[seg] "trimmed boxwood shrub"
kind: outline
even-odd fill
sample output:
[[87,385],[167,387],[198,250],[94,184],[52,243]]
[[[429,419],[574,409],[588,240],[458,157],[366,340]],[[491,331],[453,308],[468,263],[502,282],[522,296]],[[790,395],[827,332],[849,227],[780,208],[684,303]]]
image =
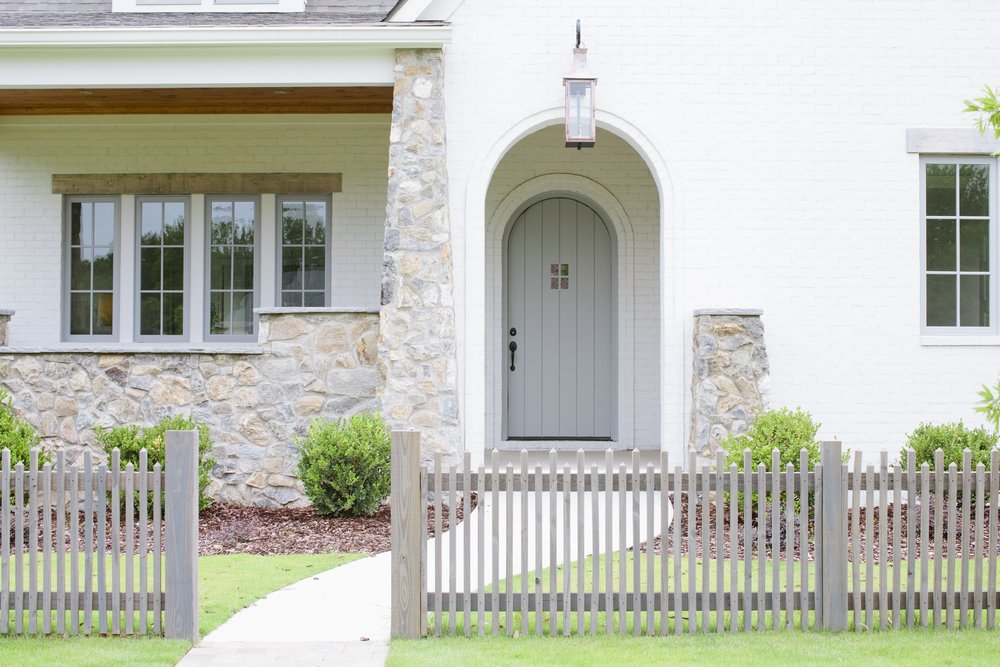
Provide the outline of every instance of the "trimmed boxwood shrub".
[[156,463],[165,464],[165,432],[169,430],[197,430],[199,437],[199,510],[204,510],[212,504],[213,500],[204,494],[209,481],[209,473],[216,463],[207,456],[214,444],[207,425],[199,423],[192,416],[175,415],[165,418],[156,425],[145,427],[134,425],[106,428],[94,426],[95,438],[109,456],[116,447],[120,450],[121,463],[123,467],[129,462],[138,467],[140,449],[146,449],[150,468]]
[[772,464],[772,449],[778,449],[782,468],[788,463],[792,463],[798,471],[800,463],[800,450],[806,448],[808,455],[808,466],[811,471],[820,460],[820,446],[815,436],[821,424],[814,423],[812,414],[797,408],[793,411],[787,408],[757,412],[751,426],[746,434],[738,436],[729,436],[719,444],[727,452],[727,464],[736,464],[741,471],[744,465],[744,450],[750,448],[754,470],[762,462],[770,472]]
[[390,465],[390,437],[388,427],[378,414],[364,413],[349,418],[330,421],[320,418],[313,421],[305,438],[295,440],[302,455],[297,472],[304,485],[306,493],[319,514],[326,516],[371,516],[389,495],[391,474]]
[[[33,448],[39,447],[40,439],[35,429],[26,421],[15,414],[12,405],[12,397],[6,389],[0,388],[0,450],[5,448],[10,450],[11,467],[20,462],[27,468],[30,461],[30,453]],[[44,449],[39,448],[39,468],[52,459]]]
[[991,452],[998,447],[998,434],[988,431],[985,427],[971,428],[966,427],[962,421],[940,424],[921,423],[912,433],[907,435],[907,442],[900,451],[900,464],[905,469],[908,464],[907,458],[909,449],[915,452],[915,460],[917,467],[926,462],[933,470],[935,450],[942,449],[944,466],[954,463],[961,469],[964,449],[968,448],[971,453],[971,463],[973,471],[978,463],[982,463],[989,471]]

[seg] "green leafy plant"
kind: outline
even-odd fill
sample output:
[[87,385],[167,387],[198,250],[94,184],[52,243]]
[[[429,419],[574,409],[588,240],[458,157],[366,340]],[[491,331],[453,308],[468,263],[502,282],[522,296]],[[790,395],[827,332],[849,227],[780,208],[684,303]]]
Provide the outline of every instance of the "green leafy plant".
[[109,456],[115,448],[119,449],[122,467],[130,462],[137,466],[139,461],[139,451],[146,448],[149,467],[156,463],[165,464],[165,433],[169,430],[197,430],[199,437],[199,510],[204,510],[212,504],[212,500],[205,493],[209,480],[209,473],[216,463],[208,455],[214,444],[211,438],[208,426],[197,422],[192,416],[175,415],[163,419],[160,423],[147,427],[132,425],[107,428],[94,426],[95,438]]
[[969,428],[959,421],[954,423],[940,424],[921,423],[912,433],[907,435],[907,442],[900,451],[900,466],[906,469],[909,449],[914,451],[916,466],[926,462],[933,468],[936,449],[941,449],[943,453],[943,462],[946,467],[952,463],[957,464],[961,470],[964,449],[969,449],[971,454],[971,462],[973,470],[978,463],[982,463],[989,469],[991,452],[997,448],[999,437],[996,432],[991,433],[985,427]]
[[320,418],[313,421],[305,438],[295,440],[302,456],[297,470],[306,492],[319,514],[328,516],[371,515],[388,496],[390,489],[390,439],[388,427],[378,414],[365,413],[333,422]]
[[[30,461],[30,453],[33,448],[39,447],[40,439],[35,429],[26,421],[16,415],[12,406],[12,397],[6,389],[0,388],[0,449],[10,449],[11,467],[20,462],[27,467]],[[39,448],[39,468],[52,459],[44,449]]]
[[976,128],[983,134],[992,129],[995,138],[1000,138],[1000,97],[997,90],[986,84],[983,96],[975,98],[964,100],[966,107],[964,111],[968,113],[980,113],[976,121]]
[[992,389],[984,384],[979,392],[978,392],[981,400],[975,408],[976,411],[985,415],[987,419],[993,424],[994,432],[1000,432],[1000,379]]

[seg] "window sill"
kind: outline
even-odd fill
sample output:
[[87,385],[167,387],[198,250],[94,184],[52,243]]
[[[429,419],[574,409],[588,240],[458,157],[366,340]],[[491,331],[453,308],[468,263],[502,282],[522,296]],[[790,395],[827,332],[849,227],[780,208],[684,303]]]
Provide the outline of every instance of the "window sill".
[[0,347],[0,355],[11,354],[15,355],[46,354],[172,354],[211,355],[221,354],[234,355],[262,355],[265,349],[255,344],[233,344],[196,346],[181,344],[170,345],[156,344],[67,344],[32,347],[21,346],[17,347]]
[[921,335],[920,340],[920,346],[969,346],[973,347],[984,346],[1000,346],[1000,335],[992,334],[986,335]]
[[378,314],[381,310],[377,307],[260,307],[254,309],[254,313],[258,315],[273,315],[296,314],[300,315],[317,314],[353,314],[357,313],[368,314]]

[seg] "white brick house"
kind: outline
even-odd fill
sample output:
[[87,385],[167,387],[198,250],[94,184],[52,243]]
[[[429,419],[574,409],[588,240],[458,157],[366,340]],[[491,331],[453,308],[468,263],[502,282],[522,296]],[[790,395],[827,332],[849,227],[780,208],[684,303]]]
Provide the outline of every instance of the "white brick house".
[[[0,308],[14,311],[0,355],[0,379],[51,446],[86,447],[92,424],[150,422],[169,412],[192,412],[214,425],[219,493],[232,501],[300,503],[291,438],[313,419],[378,408],[395,427],[422,429],[429,447],[482,454],[486,447],[701,448],[746,425],[763,392],[771,405],[803,406],[853,450],[895,449],[920,421],[976,420],[976,389],[1000,372],[996,143],[976,134],[961,102],[994,80],[1000,58],[991,29],[1000,12],[992,3],[831,3],[563,2],[292,0],[246,3],[92,0],[0,3]],[[597,147],[564,148],[564,77],[570,70],[577,18],[596,76]],[[703,333],[728,324],[743,328],[725,342]],[[183,231],[163,227],[164,215],[183,218]],[[743,315],[711,316],[712,308],[740,309]]]

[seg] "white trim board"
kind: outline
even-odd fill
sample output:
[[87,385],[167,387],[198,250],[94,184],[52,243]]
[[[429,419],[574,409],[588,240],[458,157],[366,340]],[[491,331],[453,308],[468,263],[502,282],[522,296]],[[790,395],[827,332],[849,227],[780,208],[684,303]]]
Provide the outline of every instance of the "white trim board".
[[907,153],[924,154],[983,155],[989,155],[1000,151],[1000,140],[982,134],[974,128],[908,128],[906,132]]

